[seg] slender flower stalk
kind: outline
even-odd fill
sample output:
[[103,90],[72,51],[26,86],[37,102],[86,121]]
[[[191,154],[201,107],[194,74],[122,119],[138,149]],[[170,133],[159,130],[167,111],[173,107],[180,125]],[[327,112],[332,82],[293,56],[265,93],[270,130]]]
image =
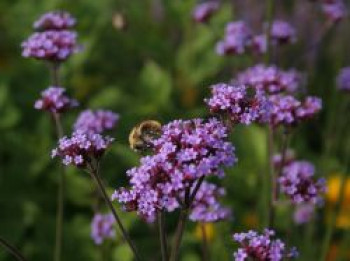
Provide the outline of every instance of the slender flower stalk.
[[11,244],[1,237],[0,238],[0,246],[1,246],[7,250],[17,261],[27,261],[27,259],[20,253],[18,249],[11,245]]
[[273,157],[274,153],[274,133],[273,128],[271,124],[269,124],[268,129],[268,159],[268,180],[270,181],[270,185],[268,186],[270,189],[271,193],[269,197],[268,198],[269,203],[268,204],[268,216],[267,214],[268,220],[268,228],[272,228],[274,224],[274,207],[275,191],[277,191],[277,182],[274,169]]
[[210,261],[210,257],[209,248],[208,240],[206,230],[205,223],[201,222],[200,224],[202,239],[202,260],[205,261]]
[[158,210],[157,213],[157,219],[159,235],[160,242],[161,248],[162,261],[166,261],[168,260],[167,245],[167,240],[165,226],[164,213],[162,210]]
[[99,170],[99,165],[98,163],[92,164],[94,163],[90,163],[87,167],[88,171],[92,178],[95,182],[98,190],[105,201],[108,207],[111,211],[124,238],[128,244],[135,257],[136,261],[140,261],[141,259],[137,251],[135,246],[121,221],[121,220],[112,204],[111,200],[108,196],[101,179],[100,177]]
[[[61,259],[62,248],[63,232],[64,207],[64,201],[65,179],[66,173],[65,167],[61,164],[60,168],[59,181],[57,195],[57,199],[56,222],[55,242],[54,257],[54,261],[60,261]],[[51,75],[51,81],[53,86],[60,86],[59,75],[59,71],[60,65],[57,63],[51,63],[49,64]],[[61,121],[60,113],[54,112],[52,113],[56,129],[57,139],[61,139],[63,137],[64,133]]]

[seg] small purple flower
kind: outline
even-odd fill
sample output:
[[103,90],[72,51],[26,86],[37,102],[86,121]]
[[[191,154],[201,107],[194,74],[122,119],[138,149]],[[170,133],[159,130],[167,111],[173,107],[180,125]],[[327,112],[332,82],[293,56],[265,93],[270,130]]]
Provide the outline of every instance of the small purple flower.
[[54,12],[49,12],[44,14],[36,21],[35,21],[33,26],[35,30],[43,31],[50,30],[63,30],[68,29],[76,25],[76,20],[72,15],[67,12],[63,11],[52,11]]
[[84,132],[101,133],[105,132],[104,131],[113,129],[117,123],[119,119],[119,115],[111,111],[103,110],[98,110],[94,111],[90,110],[84,110],[86,111],[81,112],[76,121],[74,125],[74,130],[80,130]]
[[115,220],[112,214],[102,214],[98,213],[94,215],[91,225],[91,238],[92,238],[96,245],[100,245],[107,239],[114,239],[116,234],[114,227]]
[[258,64],[258,65],[251,67],[244,71],[238,74],[236,80],[238,83],[242,84],[258,89],[263,90],[271,94],[282,92],[286,92],[293,93],[299,88],[302,83],[302,79],[301,74],[294,70],[284,71],[275,66],[267,66],[262,64]]
[[192,221],[209,222],[215,222],[223,220],[230,218],[232,214],[230,209],[222,206],[219,202],[219,198],[225,195],[226,193],[225,189],[217,186],[217,185],[206,182],[203,182],[200,187],[193,203],[192,204],[192,209],[189,217]]
[[71,137],[66,136],[60,139],[58,143],[58,147],[53,150],[51,154],[52,158],[57,157],[61,158],[64,165],[74,165],[81,168],[85,167],[89,164],[94,160],[99,160],[110,145],[113,141],[113,138],[103,136],[99,134],[93,133],[88,133],[78,130],[73,133]]
[[305,203],[318,204],[322,203],[322,198],[321,194],[326,191],[325,180],[321,179],[315,180],[313,176],[314,176],[315,170],[314,166],[310,163],[306,161],[294,161],[282,169],[282,175],[279,179],[280,188],[281,192],[287,195],[291,199],[292,203],[297,204]]
[[266,97],[261,91],[257,90],[252,90],[256,92],[253,96],[249,94],[249,88],[243,85],[229,85],[222,83],[211,86],[212,95],[209,99],[205,99],[205,101],[209,107],[211,113],[219,114],[228,116],[228,117],[233,124],[237,124],[239,123],[247,125],[252,123],[256,121],[261,122],[265,122],[268,120],[270,107]]
[[51,31],[37,32],[31,35],[27,40],[22,43],[22,53],[23,57],[30,57],[35,58],[41,60],[46,60],[58,62],[63,61],[70,57],[71,55],[79,50],[79,48],[76,41],[77,35],[75,32],[64,30],[59,31],[49,30]]
[[288,22],[280,20],[274,20],[272,24],[271,33],[271,37],[273,42],[279,44],[293,43],[296,42],[296,32],[295,30]]
[[274,239],[275,232],[272,230],[265,229],[263,233],[261,234],[251,230],[247,232],[243,233],[235,233],[233,236],[233,240],[239,243],[240,247],[233,255],[235,261],[244,261],[248,260],[265,261],[281,261],[287,259],[291,259],[296,258],[298,254],[295,248],[287,249],[284,243],[279,239]]
[[219,8],[219,2],[217,2],[213,0],[209,0],[209,1],[204,2],[197,5],[193,11],[193,12],[192,16],[195,21],[199,23],[204,23],[208,21],[211,17]]
[[39,110],[44,110],[48,111],[52,113],[61,113],[66,111],[78,105],[77,101],[68,97],[65,93],[65,89],[61,87],[57,87],[51,86],[45,90],[41,93],[41,98],[36,101],[34,107]]
[[224,39],[218,42],[216,46],[216,50],[217,54],[222,55],[220,56],[233,54],[234,55],[239,54],[243,54],[246,50],[251,44],[251,40],[252,36],[251,31],[246,25],[243,21],[237,21],[235,22],[231,22],[227,24]]
[[150,222],[154,221],[157,211],[165,209],[170,212],[179,206],[177,199],[182,196],[185,190],[191,190],[198,179],[204,176],[217,176],[222,177],[224,174],[223,167],[233,165],[236,161],[232,144],[226,141],[227,135],[227,129],[221,122],[215,119],[210,119],[207,121],[200,119],[191,120],[176,120],[162,127],[162,133],[160,137],[152,141],[154,154],[142,157],[140,165],[127,171],[130,181],[131,189],[123,188],[115,191],[111,198],[118,200],[124,207],[125,211],[136,211],[144,219]]
[[337,88],[340,90],[346,91],[350,91],[350,67],[346,67],[341,69],[336,79]]
[[252,49],[255,53],[259,54],[263,54],[266,53],[267,49],[267,43],[266,34],[260,34],[262,35],[257,35],[252,38]]
[[296,224],[304,224],[309,222],[312,218],[314,214],[315,210],[315,206],[312,204],[299,204],[301,205],[297,205],[296,208],[294,212],[293,219]]
[[344,0],[333,0],[335,1],[324,3],[322,5],[322,9],[327,18],[331,21],[335,23],[338,22],[344,18],[347,14],[346,7],[343,1]]
[[290,95],[277,94],[269,96],[269,100],[271,104],[270,118],[270,122],[272,126],[276,127],[280,125],[291,126],[295,126],[300,122],[311,118],[320,111],[322,107],[322,102],[320,98],[314,97],[309,96],[302,102]]

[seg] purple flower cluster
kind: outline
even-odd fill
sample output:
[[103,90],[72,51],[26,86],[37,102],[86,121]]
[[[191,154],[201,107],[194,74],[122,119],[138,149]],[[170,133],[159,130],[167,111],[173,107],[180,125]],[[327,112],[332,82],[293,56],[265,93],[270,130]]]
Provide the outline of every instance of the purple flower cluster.
[[221,122],[216,119],[210,119],[207,121],[200,119],[191,120],[176,120],[162,127],[162,133],[160,137],[152,141],[154,154],[141,158],[141,165],[126,172],[130,179],[131,189],[123,188],[115,191],[112,197],[122,203],[127,211],[136,211],[141,217],[150,222],[154,220],[157,210],[165,209],[171,211],[178,207],[178,203],[177,198],[181,197],[185,190],[190,190],[199,178],[205,176],[214,175],[222,177],[224,174],[223,167],[233,165],[236,161],[234,153],[234,148],[231,143],[226,141],[227,135],[227,129]]
[[261,91],[257,90],[252,90],[255,91],[255,95],[250,95],[246,86],[242,85],[229,85],[222,83],[211,86],[212,95],[210,98],[205,100],[211,112],[216,114],[227,115],[232,123],[236,124],[240,123],[248,125],[255,121],[264,122],[268,121],[269,115],[269,111],[270,107],[267,98]]
[[91,225],[91,237],[95,243],[96,245],[100,245],[104,242],[103,241],[107,239],[111,239],[115,238],[115,234],[116,234],[114,227],[115,220],[112,214],[102,214],[98,213],[94,215]]
[[308,223],[312,218],[314,214],[315,210],[315,206],[312,204],[299,204],[301,205],[297,205],[295,210],[294,212],[293,219],[295,223],[299,225],[302,224]]
[[285,166],[282,170],[282,174],[278,181],[280,185],[280,190],[290,198],[294,204],[308,203],[317,204],[322,203],[322,199],[321,194],[326,191],[325,180],[321,179],[315,180],[313,176],[314,176],[315,170],[314,166],[310,163],[306,161],[295,161]]
[[237,21],[235,22],[231,22],[227,24],[224,39],[218,42],[216,46],[216,50],[217,54],[222,55],[234,54],[234,55],[238,54],[242,54],[250,47],[252,34],[251,31],[243,21]]
[[215,222],[227,219],[231,217],[231,209],[224,207],[222,207],[218,200],[218,199],[226,194],[225,189],[217,186],[217,185],[206,182],[203,182],[200,187],[198,191],[192,204],[192,209],[189,217],[192,221],[209,222]]
[[25,57],[30,57],[43,60],[56,61],[63,61],[65,60],[74,53],[78,51],[79,49],[76,42],[76,38],[77,36],[75,32],[65,30],[57,31],[52,30],[50,31],[38,32],[31,35],[27,40],[22,43],[22,55]]
[[272,22],[271,31],[271,38],[273,43],[276,44],[283,44],[292,43],[296,42],[296,32],[295,30],[288,22],[280,20],[276,20]]
[[282,125],[289,126],[293,126],[304,120],[311,118],[322,109],[322,101],[320,98],[309,96],[302,102],[298,100],[293,96],[289,95],[276,94],[269,97],[269,100],[271,104],[270,119],[270,124],[275,127]]
[[346,68],[342,68],[338,75],[336,79],[336,83],[339,90],[348,91],[350,91],[350,67],[344,67]]
[[86,110],[82,112],[81,112],[76,121],[74,125],[74,130],[80,130],[83,132],[99,133],[103,133],[104,131],[113,129],[117,123],[119,119],[119,115],[111,111],[103,110],[98,110],[94,111],[90,110]]
[[344,18],[347,15],[346,8],[345,4],[343,0],[326,0],[325,3],[322,4],[322,9],[324,13],[329,20],[333,22],[338,22]]
[[213,0],[209,0],[209,1],[204,2],[197,5],[193,11],[192,16],[195,21],[200,23],[204,23],[208,21],[211,17],[219,8],[219,2]]
[[274,239],[275,234],[276,233],[272,230],[265,229],[263,233],[261,234],[251,230],[245,233],[235,233],[233,236],[234,241],[238,242],[241,246],[234,254],[234,260],[237,261],[255,260],[258,261],[281,261],[287,259],[292,259],[297,257],[298,253],[295,248],[287,249],[285,243],[278,239]]
[[110,145],[112,143],[113,139],[109,137],[105,137],[99,134],[93,133],[87,133],[79,130],[74,132],[70,138],[66,136],[60,139],[58,143],[58,147],[52,150],[52,158],[56,157],[60,157],[64,165],[74,165],[78,167],[85,167],[94,160],[99,160],[106,150]]
[[34,105],[35,109],[48,111],[52,113],[61,113],[66,111],[78,105],[77,101],[68,97],[65,93],[65,89],[61,87],[57,87],[51,86],[43,91],[41,94],[41,98],[36,101]]
[[302,75],[294,70],[284,71],[275,66],[267,66],[262,64],[258,64],[245,70],[237,75],[236,81],[241,84],[242,84],[258,89],[264,90],[270,94],[282,92],[288,92],[293,93],[299,88],[302,83]]
[[49,12],[42,15],[38,20],[34,22],[34,26],[33,24],[34,29],[41,31],[52,30],[61,30],[68,29],[76,25],[76,20],[72,15],[67,12],[63,11],[52,11],[54,12]]

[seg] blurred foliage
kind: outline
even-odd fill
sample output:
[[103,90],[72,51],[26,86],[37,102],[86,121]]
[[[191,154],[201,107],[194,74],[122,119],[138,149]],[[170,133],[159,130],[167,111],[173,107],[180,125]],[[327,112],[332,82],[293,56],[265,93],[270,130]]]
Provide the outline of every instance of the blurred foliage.
[[[0,213],[0,235],[12,242],[32,261],[52,260],[54,241],[58,163],[50,159],[49,153],[56,141],[51,118],[47,115],[33,109],[33,103],[41,91],[49,85],[49,73],[44,63],[21,58],[20,43],[32,32],[31,24],[41,13],[58,8],[64,8],[76,16],[79,22],[77,29],[84,50],[70,59],[64,66],[62,76],[63,84],[81,103],[81,108],[109,108],[121,114],[118,129],[111,134],[116,137],[116,141],[103,163],[103,176],[111,191],[115,188],[126,184],[125,171],[138,163],[138,156],[128,148],[127,139],[129,130],[142,119],[155,119],[165,122],[174,119],[206,116],[207,112],[202,99],[209,94],[208,86],[214,82],[231,80],[234,72],[257,62],[253,57],[219,58],[214,51],[215,43],[222,34],[225,23],[237,17],[246,17],[251,9],[240,10],[232,7],[231,1],[226,1],[209,25],[196,25],[191,19],[191,12],[196,1],[145,0],[141,1],[111,0],[62,1],[52,0],[1,0],[0,5]],[[345,98],[335,92],[334,78],[339,68],[349,62],[349,35],[347,31],[350,22],[346,21],[333,29],[320,46],[297,65],[298,69],[308,72],[307,92],[323,97],[325,109],[319,118],[297,129],[291,143],[299,157],[314,161],[321,175],[344,171],[343,150],[335,150],[338,144],[345,143],[345,133],[338,133],[338,125],[342,123],[339,113],[339,105]],[[262,178],[266,164],[266,130],[259,126],[237,128],[231,137],[236,147],[239,160],[238,166],[229,170],[224,183],[228,193],[225,203],[233,208],[235,219],[231,222],[216,224],[214,238],[210,245],[210,254],[218,260],[231,260],[231,255],[235,247],[230,236],[234,231],[260,227],[264,209],[260,195]],[[103,208],[86,173],[69,167],[67,178],[65,209],[63,260],[99,260],[104,247],[112,250],[110,260],[132,261],[132,256],[127,246],[118,237],[115,242],[97,248],[90,238],[90,223],[95,207]],[[139,220],[134,214],[122,213],[123,218],[141,252],[151,260],[160,260],[158,241],[150,238],[156,238],[157,232],[156,228]],[[325,209],[320,212],[315,227],[295,227],[289,240],[303,251],[306,240],[321,240],[327,220],[323,218]],[[195,232],[197,226],[190,222],[184,238],[181,261],[200,261],[201,243]],[[302,53],[313,40],[309,38],[304,24],[295,22],[300,32],[300,39],[297,45],[284,52],[279,65],[290,67],[296,55]],[[278,211],[278,230],[285,233],[290,222],[290,210],[281,207]],[[277,10],[284,16],[291,15],[294,9],[301,1],[287,1]],[[316,260],[320,244],[314,244],[312,249],[306,249],[307,255],[304,260]],[[78,111],[74,111],[64,119],[66,133],[69,133]],[[112,17],[117,14],[124,17],[126,24],[125,29],[115,28]],[[176,214],[168,215],[167,231],[172,232],[176,224]],[[0,261],[12,260],[1,248]],[[341,238],[337,230],[336,241]],[[250,16],[261,17],[258,13]]]

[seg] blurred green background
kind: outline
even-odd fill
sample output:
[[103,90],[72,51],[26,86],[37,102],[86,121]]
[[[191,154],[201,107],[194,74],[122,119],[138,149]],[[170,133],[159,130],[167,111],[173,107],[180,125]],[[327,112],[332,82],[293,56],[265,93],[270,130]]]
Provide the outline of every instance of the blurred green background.
[[[234,73],[258,62],[261,58],[245,56],[224,58],[216,55],[214,49],[216,41],[222,37],[225,24],[234,19],[247,19],[258,31],[263,21],[264,1],[223,1],[223,6],[208,25],[195,24],[190,15],[197,1],[145,0],[87,0],[65,1],[43,0],[0,0],[0,235],[16,245],[29,260],[42,261],[52,260],[55,233],[56,195],[58,179],[58,162],[50,159],[50,151],[56,144],[54,129],[49,115],[33,109],[33,104],[42,90],[49,85],[49,73],[44,63],[22,58],[20,43],[32,33],[31,24],[44,12],[62,8],[72,13],[78,20],[79,41],[84,45],[84,51],[70,58],[63,66],[62,76],[63,82],[69,93],[80,101],[81,105],[77,110],[64,115],[65,133],[71,132],[71,126],[80,110],[88,108],[101,108],[110,109],[122,115],[117,128],[112,134],[117,140],[103,161],[102,174],[112,193],[113,188],[128,184],[124,173],[127,169],[138,164],[138,156],[128,148],[127,139],[130,129],[142,119],[156,119],[164,123],[174,119],[207,116],[207,111],[202,100],[209,94],[209,84],[230,80]],[[349,139],[349,133],[340,127],[349,115],[339,111],[339,104],[347,99],[335,90],[335,77],[339,69],[349,63],[349,21],[343,21],[329,32],[321,43],[305,56],[301,55],[317,38],[324,19],[317,8],[303,1],[277,1],[276,16],[287,19],[298,28],[298,44],[280,50],[277,63],[285,69],[294,66],[308,75],[305,92],[321,96],[324,101],[324,110],[318,117],[295,130],[291,144],[300,158],[309,160],[316,164],[320,176],[326,176],[344,171],[344,149]],[[239,160],[237,166],[227,171],[227,176],[223,182],[228,192],[224,202],[234,210],[234,220],[213,225],[210,252],[216,260],[231,260],[235,246],[230,237],[234,231],[261,227],[265,212],[261,197],[261,178],[266,169],[266,130],[261,126],[238,127],[232,134],[232,140],[236,147]],[[103,207],[96,198],[96,193],[87,173],[69,167],[67,176],[64,227],[63,260],[100,260],[101,248],[94,245],[90,237],[90,224],[95,206]],[[326,207],[318,212],[314,225],[290,227],[290,210],[284,208],[278,209],[278,233],[288,237],[288,241],[299,248],[302,254],[301,260],[317,260],[332,204],[326,201]],[[141,252],[150,260],[160,260],[160,254],[156,228],[139,220],[133,212],[122,215]],[[189,261],[201,260],[201,243],[194,223],[188,223],[180,260]],[[133,257],[118,235],[116,240],[102,247],[111,249],[111,260],[129,261]],[[349,241],[350,208],[347,208],[348,225],[337,229],[332,243],[339,254]],[[170,214],[167,220],[167,228],[170,235],[176,224],[176,214]],[[14,260],[0,248],[0,261]],[[127,24],[123,29],[119,27],[120,18]],[[339,260],[350,260],[343,254]],[[294,58],[299,57],[298,62],[293,64]]]

